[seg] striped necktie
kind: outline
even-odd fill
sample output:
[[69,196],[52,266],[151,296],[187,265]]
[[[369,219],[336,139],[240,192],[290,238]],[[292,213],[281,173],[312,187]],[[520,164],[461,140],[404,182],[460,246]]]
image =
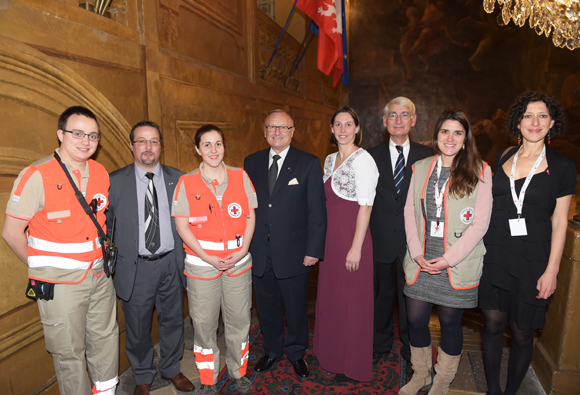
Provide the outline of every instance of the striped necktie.
[[145,208],[144,212],[145,226],[145,247],[153,254],[157,251],[160,246],[159,214],[157,195],[153,179],[154,173],[149,172],[145,176],[149,179],[145,199]]
[[405,161],[403,153],[403,147],[398,145],[397,144],[396,148],[399,153],[398,159],[397,159],[394,172],[394,179],[397,192],[399,194],[404,176],[405,165]]

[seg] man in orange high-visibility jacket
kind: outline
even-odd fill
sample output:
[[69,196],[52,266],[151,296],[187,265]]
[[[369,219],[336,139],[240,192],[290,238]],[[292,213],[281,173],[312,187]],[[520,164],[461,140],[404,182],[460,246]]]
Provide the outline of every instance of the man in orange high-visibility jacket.
[[[118,328],[116,320],[116,302],[112,279],[104,275],[102,253],[96,226],[83,209],[67,176],[55,157],[51,155],[25,168],[16,179],[7,207],[2,237],[17,256],[29,266],[28,275],[31,286],[44,283],[45,289],[53,287],[53,297],[48,300],[37,299],[47,350],[52,356],[61,395],[87,395],[91,394],[114,395],[118,379]],[[109,177],[103,165],[89,159],[96,150],[100,137],[99,125],[93,113],[84,107],[75,106],[64,111],[59,118],[57,136],[61,144],[56,151],[77,186],[93,209],[98,222],[105,231],[105,211],[108,205]],[[92,386],[87,373],[87,362],[92,381]]]
[[181,177],[175,191],[172,212],[177,230],[183,241],[186,254],[185,261],[185,271],[190,314],[194,329],[194,348],[195,360],[202,386],[198,392],[203,395],[218,394],[216,385],[219,373],[220,355],[216,334],[220,309],[223,317],[226,343],[225,358],[229,376],[240,393],[252,392],[253,384],[246,375],[249,353],[249,335],[251,316],[252,283],[251,278],[252,258],[248,251],[255,227],[254,210],[257,206],[257,200],[252,183],[244,170],[224,165],[225,135],[216,125],[204,125],[195,133],[196,152],[203,158],[199,168]]

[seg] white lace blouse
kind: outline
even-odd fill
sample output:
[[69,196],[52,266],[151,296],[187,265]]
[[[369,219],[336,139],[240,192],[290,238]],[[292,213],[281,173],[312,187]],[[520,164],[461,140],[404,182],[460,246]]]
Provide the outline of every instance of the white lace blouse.
[[325,182],[332,176],[331,186],[334,192],[341,198],[351,201],[357,201],[359,205],[365,205],[372,206],[374,201],[376,187],[378,182],[379,172],[374,160],[366,150],[359,148],[354,152],[333,172],[335,162],[338,152],[328,155],[325,161],[323,181]]

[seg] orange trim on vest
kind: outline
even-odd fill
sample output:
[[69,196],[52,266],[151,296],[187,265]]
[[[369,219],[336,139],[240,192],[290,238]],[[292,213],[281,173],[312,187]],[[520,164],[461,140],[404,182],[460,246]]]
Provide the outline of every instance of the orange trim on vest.
[[[479,281],[476,285],[465,287],[457,287],[453,285],[450,269],[451,268],[447,268],[448,276],[450,284],[452,288],[457,290],[470,289],[475,288],[479,286]],[[484,162],[479,177],[481,179],[487,166],[487,162]],[[446,242],[445,245],[445,250],[447,250],[446,246]]]
[[[48,261],[46,265],[38,265],[38,261],[42,261],[42,257],[60,257],[80,262],[90,262],[85,271],[84,279],[95,261],[102,258],[102,251],[95,241],[98,237],[97,229],[78,201],[67,177],[56,160],[54,159],[35,167],[42,176],[45,200],[44,208],[36,213],[29,223],[29,238],[27,256],[36,258],[37,265],[29,267],[31,271],[38,267],[53,267]],[[86,200],[90,204],[93,198],[97,199],[99,205],[96,217],[103,230],[107,231],[105,225],[106,220],[105,211],[108,205],[108,197],[109,181],[108,174],[104,167],[95,161],[89,160],[86,165],[89,166],[89,178],[85,192]],[[29,278],[35,278],[42,281],[59,282],[54,280],[36,278],[33,274]],[[81,249],[78,245],[84,245]]]
[[[428,174],[421,192],[421,200],[423,201],[425,197],[426,199],[425,190],[426,189],[428,182],[429,176],[432,172],[434,164],[438,156],[434,156],[429,169]],[[426,227],[427,227],[426,223],[426,219],[427,218],[423,217],[423,256],[425,253],[425,243]],[[425,209],[426,211],[426,206]]]
[[479,286],[479,282],[476,284],[472,286],[464,287],[458,287],[454,286],[452,280],[451,275],[450,268],[447,268],[448,276],[450,284],[453,289],[459,290],[470,289],[475,288]]
[[212,278],[206,278],[198,277],[191,275],[187,274],[187,273],[184,269],[184,274],[188,277],[193,279],[200,280],[209,281],[214,280],[218,278],[222,275],[223,271],[219,271],[219,274]]
[[[230,253],[242,249],[242,244],[235,248],[228,247],[229,242],[242,238],[246,227],[246,217],[249,213],[249,206],[243,183],[243,170],[236,170],[226,169],[228,177],[228,185],[222,197],[222,210],[215,196],[209,189],[202,177],[201,172],[181,177],[188,198],[190,220],[189,225],[193,234],[201,244],[205,242],[216,244],[216,249],[203,248],[205,252],[212,256],[227,257]],[[185,253],[196,256],[195,252],[184,243]]]
[[226,272],[229,277],[236,277],[241,275],[251,269],[253,265],[249,265],[249,267],[245,269],[239,273],[238,273],[234,275],[230,274],[229,270],[231,269],[226,269]]
[[100,275],[97,275],[93,269],[93,264],[91,264],[86,270],[83,276],[80,280],[75,282],[67,281],[59,281],[57,282],[53,280],[41,278],[40,277],[32,276],[29,275],[28,278],[31,279],[45,282],[49,282],[61,284],[70,284],[72,285],[81,283],[86,277],[89,271],[89,270],[98,278],[102,277],[102,275],[106,273],[103,269]]
[[[449,188],[451,183],[449,182],[452,178],[451,175],[447,184],[444,193],[444,197],[443,201],[444,205],[444,213],[445,217],[444,222],[444,249],[446,253],[447,251],[447,197]],[[428,171],[427,176],[424,183],[421,194],[422,200],[426,198],[425,191],[428,184],[429,177],[432,173],[434,165],[439,155],[435,155],[432,161]],[[427,224],[426,226],[426,219],[427,218],[423,217],[423,257],[425,253],[426,243],[425,241]],[[421,267],[419,266],[417,270],[416,274],[412,282],[406,282],[411,285],[417,280]],[[451,283],[451,278],[449,276],[450,282]],[[414,172],[414,166],[413,168],[413,174]],[[453,287],[452,283],[451,286]]]

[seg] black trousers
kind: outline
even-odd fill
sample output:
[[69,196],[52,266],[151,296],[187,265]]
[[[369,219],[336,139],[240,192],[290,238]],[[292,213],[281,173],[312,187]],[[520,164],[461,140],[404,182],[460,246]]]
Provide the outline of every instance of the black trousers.
[[405,279],[401,261],[395,260],[394,262],[386,263],[374,261],[374,327],[373,346],[375,350],[381,353],[388,353],[392,348],[394,340],[393,325],[393,310],[396,294],[398,299],[399,315],[399,326],[401,342],[401,357],[409,362],[411,354],[410,355],[408,324],[406,305],[406,298],[403,293],[403,289],[405,284]]
[[[271,259],[269,246],[265,272],[261,277],[253,276],[253,281],[261,330],[263,334],[265,353],[273,358],[278,358],[285,354],[290,361],[295,361],[303,358],[308,345],[307,296],[310,272],[289,278],[280,279],[275,276]],[[286,316],[287,326],[286,336],[284,339],[284,311]]]
[[138,260],[137,269],[133,292],[129,301],[121,301],[125,316],[126,330],[126,352],[134,374],[136,384],[150,384],[158,370],[153,363],[154,347],[151,335],[152,309],[156,308],[159,325],[160,359],[159,370],[164,377],[172,377],[180,373],[180,361],[183,355],[184,346],[183,305],[183,288],[181,283],[179,270],[175,262],[175,256],[172,252],[163,258],[155,261]]

